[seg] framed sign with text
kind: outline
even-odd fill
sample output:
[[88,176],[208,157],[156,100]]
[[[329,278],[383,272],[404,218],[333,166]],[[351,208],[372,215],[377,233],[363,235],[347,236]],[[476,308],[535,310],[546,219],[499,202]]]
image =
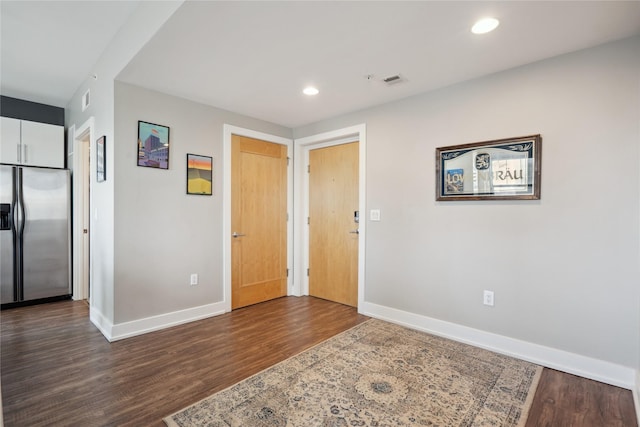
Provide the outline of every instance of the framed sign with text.
[[452,146],[436,148],[436,201],[470,200],[540,200],[541,135],[529,136],[496,140]]

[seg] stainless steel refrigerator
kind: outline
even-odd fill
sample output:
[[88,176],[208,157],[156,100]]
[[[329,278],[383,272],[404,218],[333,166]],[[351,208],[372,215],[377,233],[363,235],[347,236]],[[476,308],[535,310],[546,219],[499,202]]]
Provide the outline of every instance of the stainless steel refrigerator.
[[5,165],[0,165],[0,302],[3,308],[24,302],[69,297],[71,293],[71,210],[70,175],[69,170]]

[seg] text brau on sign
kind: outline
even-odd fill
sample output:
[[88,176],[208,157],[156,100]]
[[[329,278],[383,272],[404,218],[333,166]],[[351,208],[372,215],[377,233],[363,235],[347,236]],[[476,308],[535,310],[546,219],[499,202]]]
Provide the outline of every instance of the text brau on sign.
[[494,181],[499,180],[503,181],[506,180],[520,180],[524,179],[524,175],[522,169],[512,171],[508,169],[506,171],[500,170],[493,172],[493,177]]

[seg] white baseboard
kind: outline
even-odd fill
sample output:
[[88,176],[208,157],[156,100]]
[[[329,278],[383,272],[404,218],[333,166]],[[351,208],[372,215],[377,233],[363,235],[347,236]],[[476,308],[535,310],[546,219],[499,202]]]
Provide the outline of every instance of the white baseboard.
[[90,320],[99,330],[105,337],[109,342],[112,334],[113,325],[99,310],[92,306],[90,306],[89,315],[90,313]]
[[118,324],[113,324],[109,321],[97,310],[93,308],[90,309],[90,319],[94,325],[98,328],[108,341],[111,342],[179,325],[219,315],[226,312],[224,302],[220,302],[163,314]]
[[[532,343],[511,338],[440,320],[367,302],[363,302],[358,309],[361,314],[398,324],[496,352],[534,363],[546,367],[635,391],[635,395],[639,395],[637,373],[634,369],[620,365]],[[636,410],[638,414],[638,402],[636,397]]]
[[640,427],[640,370],[636,370],[635,374],[635,386],[632,391],[634,402],[635,410],[638,424]]

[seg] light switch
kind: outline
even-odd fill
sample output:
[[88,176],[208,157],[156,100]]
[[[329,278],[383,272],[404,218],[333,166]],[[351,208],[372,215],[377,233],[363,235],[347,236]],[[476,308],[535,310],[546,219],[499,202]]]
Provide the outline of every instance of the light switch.
[[370,220],[373,221],[380,221],[381,216],[380,215],[380,210],[378,209],[373,209],[371,210],[370,211]]

